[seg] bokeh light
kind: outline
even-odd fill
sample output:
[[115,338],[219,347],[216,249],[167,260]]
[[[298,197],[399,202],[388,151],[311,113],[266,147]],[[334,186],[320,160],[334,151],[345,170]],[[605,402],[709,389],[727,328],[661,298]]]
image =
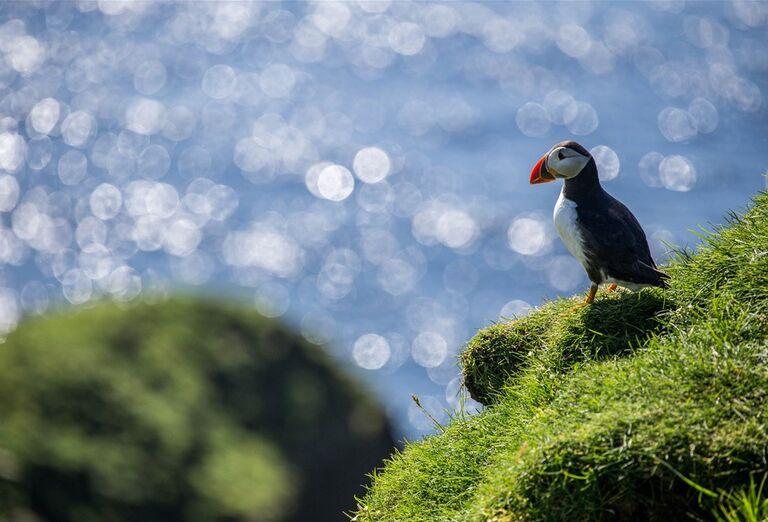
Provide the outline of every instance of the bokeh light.
[[388,155],[382,149],[375,147],[367,147],[358,151],[355,156],[353,161],[353,165],[355,173],[360,180],[369,183],[376,183],[384,179],[389,175],[391,167],[391,163]]
[[319,173],[317,181],[317,190],[321,197],[333,201],[342,201],[348,197],[354,189],[354,179],[348,169],[340,165],[330,165],[323,168]]
[[360,367],[370,370],[376,370],[381,368],[388,362],[391,353],[389,344],[385,338],[376,334],[369,333],[361,336],[355,341],[352,354],[355,361]]
[[532,137],[544,136],[550,128],[550,120],[546,109],[541,104],[529,102],[519,108],[516,117],[516,123],[521,132],[527,136]]
[[764,43],[768,12],[759,1],[626,3],[609,8],[598,3],[381,2],[264,3],[232,2],[11,2],[3,4],[0,35],[0,337],[28,313],[41,313],[62,304],[85,305],[104,296],[124,301],[187,287],[243,296],[264,316],[281,318],[359,370],[396,415],[401,430],[414,435],[434,428],[423,412],[411,405],[410,392],[420,390],[423,405],[438,416],[458,404],[456,354],[478,328],[500,318],[521,316],[547,296],[581,292],[588,280],[557,238],[551,215],[561,182],[531,187],[527,177],[535,161],[555,142],[574,138],[592,152],[606,189],[627,204],[647,231],[657,262],[667,259],[663,241],[695,242],[686,231],[744,205],[763,181],[768,61]]
[[594,159],[598,169],[599,177],[601,181],[609,181],[614,179],[619,175],[620,165],[619,157],[615,151],[609,147],[604,145],[599,145],[589,150]]
[[421,332],[414,340],[412,346],[412,356],[415,362],[421,366],[431,368],[439,366],[445,359],[447,355],[447,344],[444,338],[440,334],[433,332]]
[[681,192],[686,192],[691,190],[697,181],[697,176],[695,168],[691,162],[685,157],[681,155],[673,155],[667,157],[662,160],[659,166],[659,177],[664,187],[670,190]]
[[661,163],[664,159],[665,156],[655,151],[650,151],[642,156],[638,164],[638,168],[639,174],[642,180],[647,186],[655,188],[663,186],[659,176],[659,168]]
[[505,304],[501,309],[499,316],[500,319],[511,319],[525,316],[532,310],[532,306],[528,302],[517,299],[513,299]]
[[518,217],[512,221],[507,231],[508,242],[511,249],[521,254],[528,256],[533,256],[541,254],[551,243],[551,236],[548,232],[546,221],[540,217]]

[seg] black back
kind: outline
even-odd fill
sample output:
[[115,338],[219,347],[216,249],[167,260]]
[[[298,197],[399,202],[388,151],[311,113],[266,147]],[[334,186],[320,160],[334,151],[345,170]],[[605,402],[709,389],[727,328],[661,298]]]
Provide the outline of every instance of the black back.
[[591,280],[596,283],[603,282],[602,272],[615,279],[640,284],[666,287],[666,275],[656,269],[656,265],[652,258],[645,234],[638,221],[625,205],[606,192],[600,185],[595,160],[591,158],[589,162],[578,176],[565,181],[564,196],[576,204],[577,217],[584,243],[588,264],[587,271]]

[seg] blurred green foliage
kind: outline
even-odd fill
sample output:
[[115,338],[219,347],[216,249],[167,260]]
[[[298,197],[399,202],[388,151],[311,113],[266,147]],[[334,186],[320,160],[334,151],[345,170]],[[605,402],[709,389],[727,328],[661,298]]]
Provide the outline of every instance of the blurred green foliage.
[[93,307],[25,320],[0,347],[0,519],[19,519],[33,515],[46,520],[76,521],[271,520],[340,520],[342,510],[350,510],[368,471],[379,464],[394,445],[382,410],[332,365],[324,353],[276,323],[244,309],[214,301],[186,298],[120,307],[107,301]]

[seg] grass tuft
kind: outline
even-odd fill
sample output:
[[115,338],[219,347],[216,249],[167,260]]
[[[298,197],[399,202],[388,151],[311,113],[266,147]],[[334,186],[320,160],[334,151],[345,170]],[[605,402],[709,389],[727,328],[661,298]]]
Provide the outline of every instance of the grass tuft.
[[461,357],[466,385],[474,398],[489,406],[478,416],[456,418],[438,434],[412,444],[396,454],[373,477],[368,493],[359,501],[357,520],[572,520],[711,519],[714,513],[723,520],[763,520],[767,507],[763,488],[751,479],[768,473],[768,195],[761,193],[743,216],[729,215],[726,225],[702,232],[702,246],[694,253],[681,253],[665,270],[671,274],[670,290],[649,289],[636,293],[601,293],[590,307],[576,307],[577,299],[559,299],[546,304],[525,317],[478,331]]
[[721,501],[714,513],[715,519],[719,522],[763,522],[768,519],[768,491],[765,487],[766,480],[768,476],[765,474],[758,485],[751,476],[749,485],[732,492],[723,493],[721,496]]

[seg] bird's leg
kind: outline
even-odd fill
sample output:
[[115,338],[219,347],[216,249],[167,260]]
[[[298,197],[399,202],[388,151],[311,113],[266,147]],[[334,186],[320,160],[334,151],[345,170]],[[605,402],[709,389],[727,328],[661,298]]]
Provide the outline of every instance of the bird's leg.
[[590,287],[589,291],[583,304],[587,305],[593,302],[595,296],[598,289],[598,284],[594,283],[592,283]]
[[610,292],[614,292],[616,289],[618,284],[614,283],[609,286],[607,291]]

